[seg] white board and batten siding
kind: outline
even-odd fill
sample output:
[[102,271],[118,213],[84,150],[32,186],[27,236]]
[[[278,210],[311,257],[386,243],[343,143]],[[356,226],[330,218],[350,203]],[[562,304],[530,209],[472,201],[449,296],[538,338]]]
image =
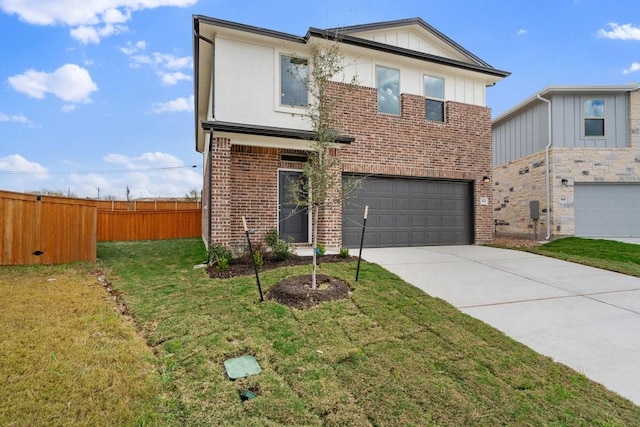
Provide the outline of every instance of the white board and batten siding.
[[[268,38],[239,40],[218,35],[215,40],[215,63],[214,78],[215,86],[212,94],[215,98],[215,105],[224,106],[216,109],[215,121],[234,122],[294,129],[310,129],[310,125],[301,115],[305,110],[279,106],[279,56],[294,53],[302,58],[306,56],[305,46],[291,42],[273,39],[271,44]],[[423,96],[423,75],[429,75],[445,78],[445,100],[481,106],[486,106],[486,92],[487,76],[480,73],[398,56],[388,53],[354,47],[346,44],[342,46],[346,67],[344,76],[337,76],[335,80],[349,82],[355,76],[358,85],[375,88],[376,65],[400,69],[400,92],[414,95]],[[407,36],[407,47],[415,46],[418,50],[459,60],[459,56],[436,47],[429,49],[427,40]],[[208,120],[214,120],[210,112]],[[392,36],[386,35],[385,40]]]
[[[558,148],[623,148],[628,146],[628,102],[626,93],[613,94],[593,93],[595,94],[581,93],[579,94],[555,94],[550,97],[552,105],[552,146]],[[492,133],[493,143],[493,165],[499,166],[544,150],[548,143],[548,107],[545,102],[529,102],[529,107],[520,110],[505,119],[499,119],[494,122]],[[584,137],[582,109],[584,102],[589,99],[603,99],[605,103],[605,137]]]

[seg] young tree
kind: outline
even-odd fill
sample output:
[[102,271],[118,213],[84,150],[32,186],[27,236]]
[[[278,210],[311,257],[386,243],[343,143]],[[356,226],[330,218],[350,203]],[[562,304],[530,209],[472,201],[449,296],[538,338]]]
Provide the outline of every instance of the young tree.
[[[317,42],[309,45],[310,66],[306,73],[306,83],[311,99],[305,118],[309,121],[314,132],[313,150],[303,168],[303,180],[293,183],[290,188],[292,199],[296,205],[307,208],[311,215],[313,255],[312,289],[317,287],[316,279],[318,243],[318,229],[319,211],[342,203],[347,191],[342,184],[338,166],[339,160],[331,151],[338,135],[335,119],[332,114],[336,100],[330,96],[329,90],[331,82],[344,73],[346,67],[344,55],[340,51],[340,42],[327,40],[323,42]],[[350,83],[343,87],[348,88],[356,83],[355,75]],[[352,186],[358,183],[352,182]]]

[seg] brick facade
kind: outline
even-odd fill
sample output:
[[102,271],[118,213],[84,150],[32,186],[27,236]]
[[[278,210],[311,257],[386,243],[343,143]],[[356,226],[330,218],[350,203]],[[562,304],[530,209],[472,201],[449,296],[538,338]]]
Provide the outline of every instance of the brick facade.
[[[551,236],[556,237],[575,235],[574,194],[575,183],[596,183],[600,182],[615,183],[640,183],[640,89],[629,93],[629,146],[624,148],[550,148]],[[529,218],[529,200],[540,200],[541,217],[538,223],[538,237],[543,238],[546,233],[546,191],[544,157],[544,151],[494,168],[494,215],[497,220],[510,223],[507,225],[497,225],[497,234],[532,236],[532,222]]]
[[[340,134],[356,138],[353,143],[332,151],[341,161],[334,171],[339,178],[344,172],[405,177],[425,177],[474,182],[474,236],[476,244],[492,241],[493,229],[491,183],[482,181],[484,176],[491,177],[491,122],[489,108],[453,102],[446,102],[446,119],[444,123],[427,121],[424,116],[424,97],[405,94],[401,95],[401,115],[396,116],[377,113],[377,92],[375,88],[348,86],[336,82],[329,90],[336,103],[333,113]],[[233,141],[218,138],[214,136],[211,148],[211,190],[214,201],[212,205],[211,238],[213,243],[234,244],[244,240],[241,217],[245,216],[257,239],[270,229],[278,226],[278,205],[277,182],[279,169],[301,170],[302,164],[280,161],[282,149],[231,145]],[[342,206],[334,206],[321,213],[319,224],[319,241],[328,246],[340,246],[342,234]],[[489,205],[479,205],[480,197],[489,199]]]
[[[490,183],[483,182],[483,176],[491,177],[491,123],[489,108],[454,102],[446,102],[446,115],[445,122],[426,121],[424,97],[406,94],[401,94],[401,115],[397,116],[377,113],[377,89],[367,87],[345,88],[343,84],[334,84],[331,92],[336,98],[335,116],[341,134],[355,137],[355,142],[339,151],[343,172],[408,177],[422,177],[469,181],[474,183],[474,239],[476,243],[490,242],[493,236],[493,224],[490,200],[492,196]],[[489,205],[480,205],[479,197],[487,197]]]

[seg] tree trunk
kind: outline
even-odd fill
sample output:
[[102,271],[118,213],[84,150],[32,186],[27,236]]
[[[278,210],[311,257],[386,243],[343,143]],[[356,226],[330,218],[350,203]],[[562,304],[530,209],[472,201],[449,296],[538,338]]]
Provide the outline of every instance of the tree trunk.
[[313,247],[313,258],[312,265],[313,263],[312,280],[312,290],[317,288],[316,276],[317,268],[317,242],[318,218],[319,206],[315,205],[312,207],[313,211],[312,213],[313,217],[312,241]]

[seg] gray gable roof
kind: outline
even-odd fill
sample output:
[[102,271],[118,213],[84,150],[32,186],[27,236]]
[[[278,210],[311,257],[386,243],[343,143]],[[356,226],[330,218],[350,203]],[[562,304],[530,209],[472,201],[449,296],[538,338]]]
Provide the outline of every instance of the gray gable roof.
[[481,59],[432,26],[419,17],[412,18],[357,25],[340,28],[333,28],[325,30],[331,32],[338,32],[342,34],[350,34],[371,31],[381,30],[399,27],[417,26],[430,33],[445,43],[452,47],[478,64],[487,68],[493,68],[492,66]]
[[[262,28],[200,15],[193,15],[194,32],[199,35],[199,27],[200,23],[289,41],[306,45],[312,37],[324,38],[355,46],[389,53],[420,60],[478,72],[500,77],[509,77],[510,72],[496,69],[455,42],[428,24],[420,18],[415,18],[358,25],[339,28],[322,29],[310,27],[307,33],[304,37]],[[352,35],[359,32],[383,29],[415,25],[432,34],[460,53],[469,58],[470,62],[461,61],[369,40]]]

